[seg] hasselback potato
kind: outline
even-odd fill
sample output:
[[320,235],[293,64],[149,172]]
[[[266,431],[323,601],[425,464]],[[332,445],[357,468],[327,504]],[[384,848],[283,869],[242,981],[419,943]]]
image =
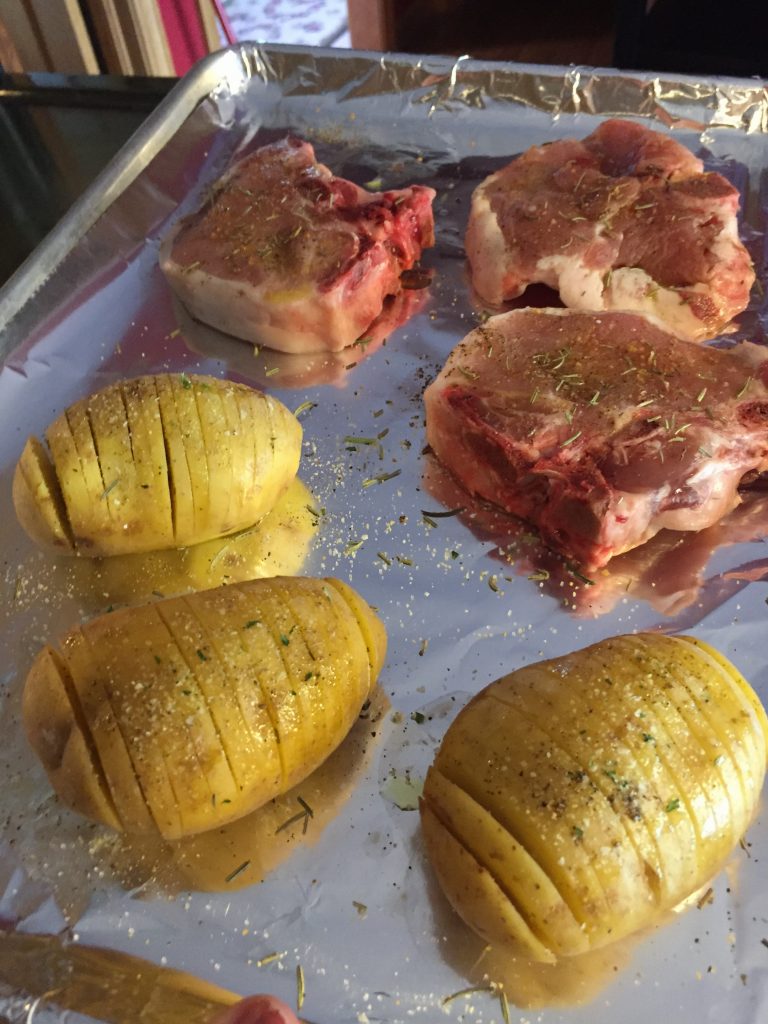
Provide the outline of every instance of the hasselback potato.
[[339,745],[356,719],[379,673],[387,646],[383,626],[363,599],[347,585],[334,579],[278,578],[250,581],[109,613],[67,633],[58,649],[47,645],[38,655],[28,675],[23,693],[23,718],[28,737],[60,798],[80,813],[127,832],[155,831],[170,839],[206,830],[248,813],[304,779]]
[[297,473],[302,431],[297,419],[277,400],[239,383],[183,373],[148,376],[117,382],[69,406],[46,430],[47,448],[36,436],[28,439],[14,474],[13,497],[18,519],[30,537],[43,547],[62,553],[110,555],[187,546],[242,529],[260,521]]
[[544,963],[597,948],[654,923],[706,883],[720,869],[754,816],[765,774],[768,719],[755,693],[735,668],[713,649],[693,638],[643,634],[610,639],[568,655],[522,668],[489,685],[466,706],[447,732],[425,782],[421,811],[426,850],[445,893],[467,923],[493,944]]

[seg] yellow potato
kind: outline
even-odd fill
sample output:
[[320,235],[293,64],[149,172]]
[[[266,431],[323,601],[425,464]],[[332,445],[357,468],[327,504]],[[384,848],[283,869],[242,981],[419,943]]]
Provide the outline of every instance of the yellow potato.
[[181,374],[164,374],[115,383],[69,407],[46,431],[48,450],[34,436],[28,440],[14,474],[13,500],[20,523],[35,542],[58,553],[112,555],[186,547],[252,527],[267,514],[294,477],[298,467],[302,431],[297,419],[277,400],[241,384],[209,377]]
[[368,605],[348,587],[333,579],[277,578],[249,581],[106,614],[67,634],[58,651],[46,646],[34,662],[24,685],[23,716],[27,735],[60,798],[79,813],[128,832],[158,831],[168,840],[199,833],[242,817],[303,780],[336,749],[352,727],[378,676],[386,650],[385,630]]
[[209,589],[223,584],[277,575],[292,575],[300,571],[319,523],[319,512],[315,511],[312,495],[298,477],[292,481],[271,510],[258,525],[228,536],[207,541],[191,547],[96,558],[62,559],[69,582],[88,598],[90,606],[97,610],[112,605],[143,603],[155,597],[173,596],[193,590]]
[[660,921],[719,872],[754,815],[765,775],[768,744],[768,718],[755,693],[726,658],[693,638],[643,634],[610,639],[565,656],[519,669],[488,686],[469,703],[447,732],[425,782],[421,807],[424,842],[437,876],[452,905],[472,928],[498,948],[542,963],[595,950]]

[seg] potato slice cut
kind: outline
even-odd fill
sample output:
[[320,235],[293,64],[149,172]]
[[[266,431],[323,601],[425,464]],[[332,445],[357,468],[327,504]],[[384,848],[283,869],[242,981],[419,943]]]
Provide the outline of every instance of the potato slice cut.
[[[751,717],[750,705],[741,698],[739,690],[717,662],[706,663],[706,656],[691,645],[680,643],[673,638],[654,636],[632,654],[641,680],[651,672],[656,684],[652,692],[646,687],[647,701],[675,735],[675,742],[681,753],[678,762],[678,773],[687,768],[697,778],[712,807],[712,815],[698,821],[701,843],[699,856],[713,863],[727,856],[735,840],[733,834],[740,835],[752,814],[752,802],[747,788],[739,784],[739,775],[754,774],[752,765],[758,764],[757,774],[762,778],[764,771],[764,757],[758,756],[754,741],[757,730],[734,726],[746,748],[747,757],[736,761],[728,745],[723,750],[724,735],[721,728],[730,729],[730,723],[740,721],[733,713],[738,709]],[[737,786],[728,786],[726,780],[732,781],[735,773]],[[729,761],[735,772],[727,772]],[[711,847],[711,858],[703,847]]]
[[[491,876],[514,906],[538,940],[556,956],[571,955],[587,951],[589,945],[585,932],[547,874],[514,837],[479,804],[432,766],[429,771],[424,785],[423,798],[429,809],[444,827],[475,859]],[[493,935],[485,935],[492,942]]]
[[[768,718],[757,696],[743,677],[722,655],[703,643],[692,644],[688,638],[672,638],[676,643],[687,646],[686,656],[695,655],[690,668],[691,678],[682,680],[689,695],[689,700],[682,700],[681,707],[692,704],[698,717],[709,723],[709,731],[722,745],[729,756],[718,756],[717,763],[721,771],[730,764],[740,777],[746,805],[751,803],[755,790],[762,787],[762,766],[765,762],[768,736]],[[694,678],[699,682],[699,686],[691,685]],[[752,723],[752,728],[743,728],[748,723]],[[731,714],[725,714],[727,704]]]
[[103,768],[71,681],[60,656],[47,646],[37,658],[29,674],[24,693],[24,711],[30,742],[43,764],[56,791],[64,803],[117,829],[122,827]]
[[[651,750],[646,744],[629,746],[620,724],[613,729],[606,713],[606,731],[614,733],[607,737],[604,732],[595,730],[593,720],[575,736],[551,728],[560,715],[573,712],[545,699],[539,692],[537,700],[525,699],[524,694],[505,691],[502,682],[495,694],[523,720],[529,720],[548,737],[553,747],[558,747],[571,761],[570,782],[602,793],[613,809],[644,867],[651,890],[657,898],[666,895],[668,887],[687,895],[687,883],[696,864],[693,852],[696,848],[694,829],[686,816],[681,819],[682,827],[688,829],[690,842],[683,845],[684,851],[691,851],[688,857],[679,855],[679,836],[671,834],[670,818],[665,809],[666,800],[661,794],[677,791],[677,784],[658,755],[657,743],[664,741],[655,722],[647,725],[655,728],[656,742]],[[669,864],[664,848],[670,842],[674,858]],[[579,697],[575,694],[570,699],[573,703]]]
[[247,643],[268,647],[267,634],[271,640],[276,661],[268,675],[262,678],[263,689],[269,700],[279,738],[284,771],[283,786],[289,788],[297,783],[298,766],[312,765],[311,771],[324,759],[323,753],[333,734],[332,710],[325,702],[338,677],[337,664],[344,656],[340,652],[331,664],[318,663],[311,655],[292,615],[265,580],[260,588],[259,608],[260,620],[257,629],[248,631]]
[[[549,915],[553,891],[572,912],[591,950],[656,923],[720,871],[756,809],[766,768],[764,717],[748,684],[725,659],[685,640],[652,634],[612,638],[565,656],[520,669],[490,685],[469,703],[447,731],[425,784],[422,810],[428,852],[450,901],[481,934],[529,951],[517,925],[499,925],[499,916],[513,906],[550,954],[566,955],[579,950]],[[478,867],[487,873],[497,886],[478,892]],[[551,885],[545,896],[533,878],[539,870]],[[521,868],[518,846],[533,860]],[[435,836],[438,819],[445,834]]]
[[247,491],[253,487],[254,469],[250,449],[241,420],[240,410],[235,393],[235,385],[226,380],[218,391],[223,419],[222,429],[224,440],[219,437],[218,446],[225,445],[230,454],[232,480],[238,485],[229,488],[229,499],[225,516],[227,528],[223,533],[227,534],[240,528],[245,520],[251,520],[246,507]]
[[[173,636],[179,650],[194,678],[209,716],[212,728],[207,730],[209,744],[220,744],[235,786],[239,791],[251,783],[254,772],[256,752],[250,731],[246,727],[232,687],[226,675],[227,666],[222,663],[218,647],[198,615],[194,604],[184,600],[164,603],[157,606],[158,612]],[[211,783],[212,791],[220,795],[220,801],[231,801],[231,781],[227,778],[225,790],[218,780]],[[202,706],[199,714],[203,717]]]
[[15,504],[20,523],[37,543],[74,553],[110,556],[194,545],[253,527],[269,513],[295,476],[300,456],[302,428],[296,419],[281,403],[241,384],[198,375],[163,374],[115,383],[70,406],[49,428],[46,434],[53,464],[49,469],[41,445],[29,441],[16,473]]
[[[82,710],[83,729],[88,728],[123,827],[141,832],[154,820],[165,838],[173,839],[203,831],[245,815],[303,779],[331,754],[358,716],[372,682],[366,646],[354,616],[325,580],[282,580],[273,588],[267,580],[252,581],[109,613],[68,634],[61,646]],[[33,677],[25,704],[25,721],[31,738],[38,738],[44,692]],[[95,784],[81,777],[70,787],[76,808],[105,820],[89,793]],[[41,746],[47,768],[55,768],[50,752]],[[334,601],[346,616],[340,623]],[[307,636],[316,647],[309,652]]]
[[258,507],[262,516],[273,506],[298,469],[302,431],[299,422],[284,406],[271,396],[240,387],[234,393],[240,407],[241,421],[250,425],[250,453],[253,459],[254,473],[251,495],[254,510]]
[[170,483],[170,493],[173,516],[174,542],[176,546],[182,547],[195,542],[198,537],[194,497],[186,447],[184,443],[182,427],[178,416],[171,375],[158,375],[155,380]]
[[555,962],[555,956],[535,935],[492,876],[446,828],[426,802],[422,805],[421,818],[423,834],[439,880],[444,890],[450,893],[453,906],[471,927],[493,943],[516,950],[539,962],[550,963]]
[[361,707],[370,695],[373,680],[367,647],[357,620],[332,586],[318,588],[312,580],[287,580],[278,578],[269,581],[269,588],[275,596],[275,607],[284,611],[285,617],[277,623],[282,651],[290,675],[298,681],[303,705],[313,717],[314,741],[319,754],[308,749],[305,755],[308,761],[322,762],[322,750],[335,750],[352,727]]
[[198,701],[192,687],[187,685],[187,671],[168,632],[151,606],[138,609],[125,609],[94,619],[81,629],[102,668],[110,703],[131,755],[137,776],[159,830],[167,839],[184,834],[194,825],[189,819],[189,807],[207,809],[211,802],[211,791],[201,767],[186,722],[197,711]]
[[386,655],[386,648],[387,644],[386,633],[380,620],[371,614],[370,608],[350,586],[338,579],[328,579],[327,583],[339,593],[344,602],[353,613],[362,633],[368,651],[369,661],[373,678],[377,677],[383,665]]
[[691,644],[710,657],[715,660],[742,692],[747,701],[754,710],[761,724],[766,747],[768,745],[768,714],[754,691],[745,678],[727,658],[706,642],[692,636],[683,635],[675,638],[677,641]]
[[[444,739],[434,766],[489,811],[541,865],[583,926],[593,948],[633,931],[654,901],[645,871],[626,836],[609,801],[598,791],[581,785],[580,766],[552,748],[547,737],[529,723],[504,712],[504,706],[488,689],[471,703],[472,716],[459,716]],[[519,782],[504,787],[493,781],[513,764]]]
[[146,535],[155,539],[151,546],[147,545],[147,550],[165,549],[174,545],[173,516],[169,474],[158,395],[154,377],[147,376],[121,382],[120,388],[125,406],[132,447],[136,484],[141,500],[138,513],[142,518]]
[[195,596],[193,611],[208,635],[210,644],[215,651],[226,681],[226,686],[239,711],[247,735],[243,739],[245,750],[251,753],[250,784],[254,793],[260,793],[264,802],[282,791],[283,774],[278,737],[259,678],[260,663],[255,660],[243,638],[245,633],[259,624],[250,617],[253,613],[236,586],[201,592]]
[[89,398],[85,405],[84,418],[89,424],[103,484],[103,500],[106,504],[116,532],[128,528],[137,520],[136,510],[133,506],[136,500],[136,483],[134,461],[131,438],[128,427],[127,415],[119,387],[114,385],[103,389]]
[[184,450],[189,473],[193,501],[194,531],[193,537],[198,538],[211,536],[211,525],[208,459],[194,390],[195,386],[191,378],[185,374],[171,374],[170,379],[170,387],[175,405],[181,440]]
[[[670,906],[689,894],[690,879],[697,871],[700,836],[694,821],[684,814],[671,814],[666,808],[683,788],[673,767],[679,760],[679,751],[653,710],[643,703],[621,667],[631,658],[631,651],[626,652],[627,661],[617,655],[607,675],[604,666],[611,641],[604,642],[599,652],[587,651],[577,661],[575,656],[528,667],[500,681],[494,692],[518,714],[529,717],[573,758],[583,778],[579,782],[600,789],[615,809],[647,868],[649,883]],[[578,731],[558,728],[557,723],[577,717],[585,722]]]
[[[123,827],[132,831],[155,831],[154,818],[148,805],[145,792],[140,781],[103,681],[102,666],[80,630],[75,630],[66,637],[61,649],[62,659],[91,735]],[[69,780],[76,795],[79,786],[88,787],[88,781],[82,775],[72,775]]]
[[226,534],[239,525],[239,521],[229,515],[232,497],[237,491],[233,469],[233,460],[239,461],[239,453],[233,439],[229,434],[228,425],[220,395],[220,387],[214,388],[206,379],[186,378],[191,382],[189,393],[196,406],[205,455],[208,477],[207,509],[209,521],[208,531],[212,529],[221,534]]
[[36,437],[30,437],[26,443],[14,474],[12,496],[18,519],[24,523],[26,531],[38,545],[57,553],[75,551],[63,496],[52,464],[44,447]]
[[[106,502],[102,499],[103,485],[94,452],[92,462],[82,459],[67,417],[62,415],[50,425],[46,433],[46,438],[65,504],[75,547],[86,552],[94,548],[94,537],[101,533],[109,533],[111,528]],[[86,425],[87,434],[90,439],[90,432]]]

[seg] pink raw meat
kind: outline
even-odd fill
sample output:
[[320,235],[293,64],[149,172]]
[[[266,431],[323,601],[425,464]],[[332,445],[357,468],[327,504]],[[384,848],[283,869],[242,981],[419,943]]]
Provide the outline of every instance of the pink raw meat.
[[441,373],[426,391],[427,439],[436,455],[469,491],[534,524],[548,545],[587,568],[602,567],[614,556],[642,544],[660,530],[700,530],[718,521],[740,502],[738,488],[746,476],[768,470],[768,351],[747,342],[726,351],[684,343],[640,314],[614,312],[595,314],[553,309],[523,309],[496,316],[469,334],[453,351]]
[[738,191],[718,173],[703,173],[703,163],[675,140],[630,121],[608,120],[582,141],[566,140],[532,148],[488,178],[474,192],[465,243],[474,287],[481,298],[494,306],[520,295],[530,283],[540,282],[558,290],[562,301],[571,308],[641,311],[657,317],[677,336],[691,341],[714,337],[746,306],[755,276],[750,258],[738,236]]
[[229,334],[285,352],[338,351],[355,343],[381,312],[386,298],[401,291],[401,274],[412,267],[424,248],[433,245],[432,189],[420,185],[373,194],[335,175],[316,161],[312,145],[290,137],[261,148],[235,164],[214,187],[208,200],[195,214],[183,220],[161,247],[161,266],[176,294],[196,318]]

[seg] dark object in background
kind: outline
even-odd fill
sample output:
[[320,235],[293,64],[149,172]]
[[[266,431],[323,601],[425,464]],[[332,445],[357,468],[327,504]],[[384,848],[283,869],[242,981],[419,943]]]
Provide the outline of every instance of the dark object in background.
[[613,63],[621,69],[654,70],[707,75],[768,76],[768,2],[764,0],[733,0],[727,4],[719,0],[631,0],[619,0],[617,7],[617,31]]
[[139,126],[174,84],[174,79],[127,78],[106,76],[69,76],[43,73],[27,75],[0,75],[0,223],[3,227],[3,244],[0,248],[0,286],[14,272]]
[[586,4],[565,0],[550,0],[546,3],[503,3],[492,0],[349,0],[349,21],[353,46],[366,49],[473,56],[477,58],[531,63],[612,66],[634,70],[665,71],[703,75],[768,76],[768,0],[734,0],[730,4],[708,0],[587,0]]

